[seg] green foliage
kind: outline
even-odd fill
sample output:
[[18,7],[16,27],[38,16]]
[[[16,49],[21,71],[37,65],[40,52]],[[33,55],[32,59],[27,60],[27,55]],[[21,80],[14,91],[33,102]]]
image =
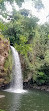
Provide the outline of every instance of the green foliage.
[[30,52],[32,50],[31,45],[32,44],[26,44],[27,41],[26,36],[25,38],[22,34],[20,37],[20,44],[18,45],[19,44],[15,44],[15,48],[19,51],[19,53],[25,56],[26,58],[29,50]]
[[20,10],[21,15],[28,16],[29,14],[29,10],[23,9]]
[[[21,7],[23,2],[25,1],[23,0],[0,0],[0,15],[1,15],[5,18],[9,17],[9,20],[11,18],[11,14],[7,13],[7,11],[5,5],[6,2],[9,2],[12,7],[13,12],[15,8],[16,7],[13,7],[14,2],[17,3],[18,6]],[[39,10],[44,7],[43,2],[42,4],[42,0],[32,0],[32,6],[34,3],[35,8]],[[27,16],[29,15],[27,14],[30,14],[28,10],[24,9],[20,11],[22,15]]]
[[37,0],[33,1],[35,2],[35,8],[39,9],[37,10],[44,8],[44,6],[41,0]]
[[48,30],[45,30],[45,27],[44,27],[41,29],[36,30],[35,39],[34,37],[33,44],[33,79],[37,84],[42,85],[40,84],[45,84],[49,82],[49,47],[48,42],[49,44],[48,34]]
[[46,50],[45,55],[45,61],[48,66],[49,63],[49,50]]
[[1,109],[0,109],[0,111],[6,111]]
[[[38,85],[47,84],[49,83],[49,25],[47,24],[41,25],[41,26],[37,24],[38,20],[38,18],[34,17],[32,17],[28,18],[28,17],[23,15],[23,16],[19,13],[21,12],[17,13],[16,11],[13,11],[13,16],[11,16],[11,21],[8,23],[6,25],[7,29],[6,27],[4,31],[4,27],[1,28],[3,32],[3,33],[7,39],[9,36],[10,44],[11,44],[17,49],[19,53],[22,57],[22,59],[23,65],[22,63],[23,71],[23,77],[26,78],[32,77],[34,82],[36,82]],[[11,60],[11,56],[9,60],[9,57],[7,60],[5,64],[5,69],[8,69],[9,65],[10,64],[11,64],[10,60]]]
[[4,69],[7,73],[8,69],[10,69],[11,72],[12,68],[12,56],[11,58],[12,54],[10,50],[9,53],[9,55],[5,62],[4,67]]
[[[0,0],[0,4],[4,3],[5,2],[10,2],[11,5],[14,1],[14,0]],[[21,6],[22,2],[24,2],[24,0],[15,0],[16,3],[17,1],[17,4]]]
[[7,37],[9,37],[11,43],[14,44],[16,43],[19,44],[19,42],[21,35],[25,36],[27,40],[28,43],[28,40],[34,37],[35,33],[35,28],[37,25],[38,19],[36,17],[30,18],[22,16],[21,14],[15,13],[14,15],[13,13],[12,21],[10,23],[6,24],[6,28],[7,27],[4,31],[4,35]]
[[1,21],[0,24],[0,28],[3,32],[4,28],[5,28],[3,23]]
[[5,79],[6,81],[5,82],[9,83],[11,79],[11,74],[13,62],[12,61],[12,54],[10,50],[9,49],[9,54],[7,59],[6,60],[4,64],[4,71],[6,75],[5,74]]

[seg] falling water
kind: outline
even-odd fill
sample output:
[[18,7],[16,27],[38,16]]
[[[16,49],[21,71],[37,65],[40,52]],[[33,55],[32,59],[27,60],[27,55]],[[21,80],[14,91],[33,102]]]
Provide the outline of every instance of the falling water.
[[13,80],[11,84],[9,89],[5,90],[6,91],[16,93],[23,93],[28,91],[23,90],[23,80],[21,68],[21,65],[18,53],[14,47],[12,46],[10,46],[12,51],[13,59],[13,65],[12,74]]
[[14,66],[13,65],[14,69],[13,67],[14,79],[14,83],[13,88],[16,89],[21,89],[22,91],[23,87],[23,80],[22,76],[21,65],[18,53],[12,45],[11,48],[13,56]]

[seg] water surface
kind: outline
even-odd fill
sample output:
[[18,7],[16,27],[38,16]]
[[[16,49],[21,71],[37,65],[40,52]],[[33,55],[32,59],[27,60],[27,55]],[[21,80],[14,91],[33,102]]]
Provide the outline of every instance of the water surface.
[[21,93],[23,94],[19,93],[21,94],[16,93],[4,92],[5,91],[0,92],[0,94],[5,95],[5,97],[4,98],[0,98],[0,109],[7,111],[49,111],[49,93],[47,92],[40,91],[36,90],[31,90],[33,91],[29,91],[26,93]]

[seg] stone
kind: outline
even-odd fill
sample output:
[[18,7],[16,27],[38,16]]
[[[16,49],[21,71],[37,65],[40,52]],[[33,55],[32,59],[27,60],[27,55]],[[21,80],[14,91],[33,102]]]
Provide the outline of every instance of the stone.
[[9,41],[0,37],[0,87],[4,84],[5,80],[5,78],[7,75],[7,74],[4,69],[4,64],[6,60],[8,57],[10,46],[9,42],[7,42]]
[[5,61],[5,57],[1,55],[0,56],[0,66],[3,66]]

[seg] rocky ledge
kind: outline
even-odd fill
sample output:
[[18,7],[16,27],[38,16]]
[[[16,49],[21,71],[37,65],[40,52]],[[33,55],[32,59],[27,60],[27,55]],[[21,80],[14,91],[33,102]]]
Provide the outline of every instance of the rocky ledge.
[[24,81],[23,84],[23,88],[25,89],[29,89],[30,90],[35,89],[43,91],[48,91],[49,93],[49,85],[44,84],[46,85],[38,85],[33,83],[32,78],[31,80],[27,81],[29,80]]

